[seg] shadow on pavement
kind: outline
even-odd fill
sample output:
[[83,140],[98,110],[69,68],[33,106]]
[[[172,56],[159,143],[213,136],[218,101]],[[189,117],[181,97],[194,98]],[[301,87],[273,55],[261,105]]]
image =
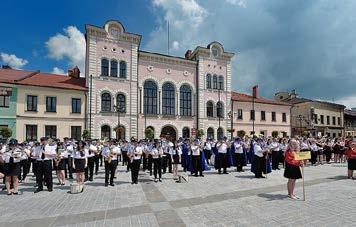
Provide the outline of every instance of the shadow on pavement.
[[284,200],[288,199],[288,196],[283,194],[274,194],[260,193],[262,194],[258,194],[257,196],[262,198],[266,198],[268,202],[269,201],[282,200]]

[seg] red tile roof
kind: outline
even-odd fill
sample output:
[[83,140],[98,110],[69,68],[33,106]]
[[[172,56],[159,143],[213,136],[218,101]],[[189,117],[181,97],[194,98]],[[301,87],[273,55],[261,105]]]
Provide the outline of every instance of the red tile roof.
[[53,74],[48,73],[44,73],[37,71],[30,71],[10,69],[0,69],[0,83],[7,83],[23,85],[34,86],[47,87],[63,89],[69,89],[86,91],[87,89],[85,81],[85,78],[74,78],[69,76]]
[[[253,102],[253,97],[249,95],[241,93],[233,92],[232,93],[231,99],[234,101],[247,102]],[[291,106],[291,104],[274,100],[270,99],[262,98],[263,97],[258,97],[254,99],[255,104],[256,103],[261,103],[265,104],[280,105]]]

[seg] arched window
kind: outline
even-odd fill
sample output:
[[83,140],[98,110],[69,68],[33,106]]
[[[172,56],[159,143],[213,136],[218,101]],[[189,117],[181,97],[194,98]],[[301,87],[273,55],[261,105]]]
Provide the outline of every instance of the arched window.
[[101,111],[111,111],[111,95],[108,93],[103,93],[101,96]]
[[211,89],[212,88],[211,79],[212,79],[211,74],[207,74],[206,79],[206,87],[207,89]]
[[171,83],[165,83],[162,88],[162,114],[165,115],[175,115],[175,89],[173,84]]
[[109,61],[106,59],[102,59],[101,62],[101,76],[109,76]]
[[182,130],[182,137],[185,138],[190,138],[190,129],[188,127],[184,127]]
[[106,125],[103,125],[101,128],[101,137],[102,139],[106,138],[110,139],[111,138],[111,134],[110,136],[111,131],[110,126]]
[[207,129],[207,138],[212,139],[214,138],[214,129],[210,127]]
[[222,128],[220,128],[222,127],[218,128],[217,133],[217,139],[222,139],[224,137],[224,133]]
[[120,78],[126,78],[126,62],[124,61],[120,61]]
[[112,77],[117,77],[118,69],[118,62],[115,60],[111,60],[110,66],[111,64],[110,75]]
[[117,107],[119,107],[120,113],[126,113],[126,98],[124,94],[118,94],[117,97]]
[[147,114],[157,114],[157,86],[155,82],[151,81],[146,81],[144,84],[144,113]]
[[224,77],[223,76],[219,76],[219,83],[218,81],[219,84],[218,89],[223,90],[224,90]]
[[213,75],[213,89],[217,89],[218,87],[218,80],[217,75]]
[[214,107],[213,103],[214,102],[208,101],[206,105],[207,117],[214,117]]
[[191,116],[192,114],[192,94],[190,86],[186,85],[182,85],[180,88],[180,115],[183,116]]
[[219,101],[218,103],[217,101],[216,109],[217,117],[219,118],[223,118],[223,103]]

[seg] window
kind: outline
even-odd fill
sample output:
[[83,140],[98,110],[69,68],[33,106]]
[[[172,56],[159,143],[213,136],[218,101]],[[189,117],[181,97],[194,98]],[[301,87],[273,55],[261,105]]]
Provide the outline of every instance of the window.
[[45,128],[45,137],[52,138],[57,138],[57,127],[53,125],[46,125]]
[[110,126],[106,125],[105,125],[101,127],[101,137],[102,139],[106,138],[110,139],[111,138],[110,133]]
[[37,111],[37,96],[27,95],[27,111]]
[[218,82],[219,84],[218,89],[223,90],[224,90],[224,77],[223,76],[219,76],[219,81]]
[[117,77],[118,69],[118,62],[115,60],[111,60],[110,76],[113,77]]
[[192,116],[192,97],[191,90],[190,86],[186,85],[182,85],[180,89],[180,115],[183,116]]
[[190,129],[188,127],[184,127],[182,130],[182,137],[185,138],[190,138]]
[[250,110],[250,120],[255,120],[255,111],[254,110]]
[[144,113],[151,114],[157,114],[157,85],[152,81],[146,81],[144,85]]
[[56,112],[56,97],[46,97],[46,112]]
[[314,123],[317,124],[318,124],[318,115],[316,114],[314,114],[313,119],[314,119]]
[[327,125],[330,125],[330,116],[327,116]]
[[72,98],[72,113],[81,113],[81,99],[77,98]]
[[210,101],[208,101],[206,106],[207,116],[208,117],[214,117],[214,113],[213,115],[214,110],[214,106],[212,102]]
[[338,124],[339,125],[341,125],[341,121],[340,117],[337,118]]
[[213,139],[214,137],[214,129],[210,127],[210,128],[207,129],[207,138],[209,138]]
[[276,120],[276,112],[272,112],[271,115],[272,121],[275,122]]
[[224,117],[223,114],[223,103],[219,101],[218,103],[217,101],[216,109],[217,117],[219,118],[223,118]]
[[320,123],[323,124],[324,124],[324,115],[320,115]]
[[206,87],[207,89],[211,89],[212,88],[211,79],[212,79],[211,74],[207,74],[206,79]]
[[265,121],[266,120],[265,111],[261,111],[261,121]]
[[124,94],[118,94],[117,97],[117,107],[119,107],[120,114],[121,113],[126,113],[126,98]]
[[71,126],[71,138],[79,141],[80,139],[81,141],[81,132],[82,134],[81,130],[81,126]]
[[9,96],[5,95],[0,95],[0,107],[4,107],[8,108],[9,106]]
[[282,122],[287,122],[287,117],[286,113],[282,113]]
[[217,89],[218,87],[218,80],[217,75],[214,75],[213,78],[213,89]]
[[125,79],[126,77],[126,62],[124,61],[120,61],[120,78],[121,78]]
[[103,93],[101,96],[101,111],[103,111],[110,112],[111,110],[111,95],[108,93]]
[[37,141],[37,125],[26,125],[26,141]]
[[101,62],[101,76],[109,76],[109,61],[106,59],[102,59]]
[[175,115],[175,89],[172,83],[165,83],[162,88],[162,114],[165,115]]
[[243,113],[242,109],[238,109],[237,112],[237,119],[242,120],[243,118]]
[[222,128],[218,128],[217,133],[217,137],[218,139],[222,139],[224,137],[224,133]]
[[336,125],[336,117],[334,115],[332,118],[332,124],[335,125]]

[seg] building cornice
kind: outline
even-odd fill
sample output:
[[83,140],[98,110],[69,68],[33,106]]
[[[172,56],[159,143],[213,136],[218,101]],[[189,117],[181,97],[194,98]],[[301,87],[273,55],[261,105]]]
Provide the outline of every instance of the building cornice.
[[195,61],[182,58],[173,56],[165,55],[157,53],[148,52],[144,51],[139,51],[139,60],[154,62],[162,63],[172,65],[181,65],[189,67],[196,66],[197,64],[197,62]]

